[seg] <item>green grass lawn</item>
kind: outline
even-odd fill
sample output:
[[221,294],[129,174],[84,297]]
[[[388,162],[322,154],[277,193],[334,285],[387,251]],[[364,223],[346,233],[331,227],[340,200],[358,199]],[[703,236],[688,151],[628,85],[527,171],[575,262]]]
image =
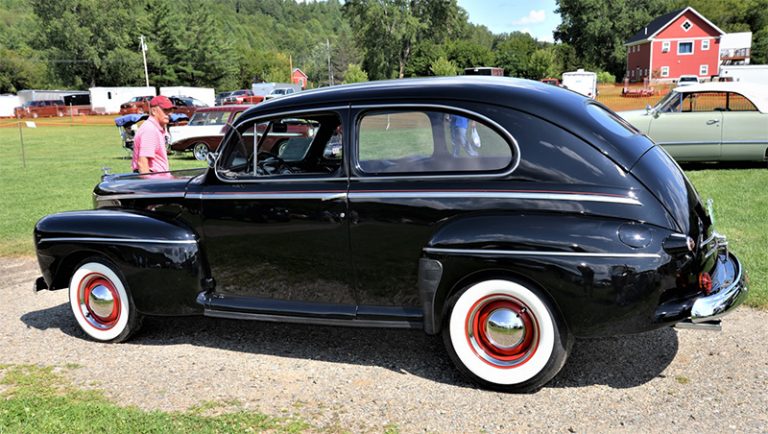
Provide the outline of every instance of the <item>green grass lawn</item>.
[[[77,366],[61,368],[30,366],[0,366],[0,433],[123,433],[130,432],[153,433],[224,433],[257,432],[293,433],[309,431],[319,432],[303,420],[290,416],[274,417],[242,409],[238,402],[207,402],[184,412],[145,411],[135,407],[121,407],[111,402],[99,390],[83,390],[75,387],[62,375],[69,369],[77,369]],[[215,417],[207,414],[224,412]]]
[[[113,172],[126,172],[130,170],[130,160],[122,147],[118,131],[113,125],[77,126],[67,127],[42,127],[22,130],[25,145],[26,169],[22,163],[22,155],[18,128],[0,127],[0,191],[0,256],[19,255],[33,255],[32,230],[37,220],[47,214],[66,210],[89,209],[93,206],[91,193],[101,174],[101,167],[111,167]],[[752,292],[746,303],[763,308],[768,308],[768,222],[763,213],[768,209],[768,170],[762,167],[729,169],[718,166],[703,166],[704,169],[687,170],[687,174],[705,200],[710,197],[714,199],[718,230],[728,236],[731,248],[745,262],[750,278]],[[170,163],[172,169],[199,167],[204,164],[193,159],[190,154],[171,156]]]

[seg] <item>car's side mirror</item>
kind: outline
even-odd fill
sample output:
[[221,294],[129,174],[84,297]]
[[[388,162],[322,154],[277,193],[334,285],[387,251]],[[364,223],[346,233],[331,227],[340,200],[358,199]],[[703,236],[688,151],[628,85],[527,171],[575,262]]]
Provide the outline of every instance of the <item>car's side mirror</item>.
[[206,161],[208,165],[209,168],[214,168],[218,153],[210,152],[206,155]]

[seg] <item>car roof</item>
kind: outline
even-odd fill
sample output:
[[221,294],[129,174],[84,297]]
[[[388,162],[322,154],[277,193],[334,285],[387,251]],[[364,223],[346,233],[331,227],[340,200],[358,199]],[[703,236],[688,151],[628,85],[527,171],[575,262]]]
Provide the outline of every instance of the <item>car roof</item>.
[[694,84],[675,88],[674,91],[681,93],[710,92],[734,92],[743,95],[751,101],[761,113],[768,113],[768,87],[759,84],[735,82],[709,82],[705,83]]
[[416,104],[424,106],[443,107],[450,111],[452,107],[479,112],[487,111],[486,107],[505,107],[543,119],[582,137],[588,137],[590,142],[625,168],[629,167],[648,149],[644,146],[632,146],[625,144],[626,140],[615,140],[594,134],[595,129],[604,128],[586,107],[592,105],[598,106],[608,112],[612,112],[602,104],[576,92],[536,81],[505,77],[483,76],[453,76],[376,81],[328,87],[293,93],[255,105],[238,118],[239,125],[261,117],[281,113],[324,108],[343,108],[359,104],[365,108],[381,105],[399,105],[412,106]]

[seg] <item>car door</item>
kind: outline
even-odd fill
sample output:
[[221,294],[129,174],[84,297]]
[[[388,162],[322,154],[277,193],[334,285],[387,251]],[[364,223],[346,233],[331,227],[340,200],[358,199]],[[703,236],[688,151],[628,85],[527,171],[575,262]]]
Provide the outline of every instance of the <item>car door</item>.
[[[423,252],[438,225],[460,212],[471,211],[475,205],[462,190],[485,187],[472,180],[480,174],[497,172],[511,165],[512,154],[509,144],[494,131],[462,110],[428,105],[410,106],[385,105],[372,108],[353,106],[354,152],[349,191],[351,249],[357,284],[358,305],[358,319],[394,321],[404,325],[422,320],[422,305],[418,289],[418,265]],[[482,138],[482,147],[472,145],[472,125]],[[451,127],[458,124],[469,126],[462,134]],[[452,122],[457,117],[463,117],[464,122]]]
[[709,161],[719,159],[722,136],[722,127],[723,113],[726,107],[725,95],[717,92],[691,92],[681,94],[680,100],[675,104],[670,104],[663,110],[655,114],[655,118],[651,120],[648,134],[656,143],[662,145],[677,161]]
[[[199,188],[206,250],[211,273],[216,283],[215,296],[209,302],[209,309],[245,312],[257,315],[275,315],[308,318],[354,319],[356,305],[353,284],[349,267],[349,247],[346,194],[348,178],[340,159],[322,159],[323,147],[346,114],[342,111],[297,113],[274,118],[247,121],[239,126],[236,133],[228,135],[214,172],[210,171],[206,184]],[[288,119],[295,124],[301,119],[305,128],[280,146],[268,142],[285,139],[286,126],[279,126]],[[259,152],[259,149],[272,149],[276,153]]]
[[768,155],[768,114],[760,113],[752,102],[743,95],[736,93],[728,93],[728,108],[723,114],[723,133],[721,153],[721,161],[764,161]]

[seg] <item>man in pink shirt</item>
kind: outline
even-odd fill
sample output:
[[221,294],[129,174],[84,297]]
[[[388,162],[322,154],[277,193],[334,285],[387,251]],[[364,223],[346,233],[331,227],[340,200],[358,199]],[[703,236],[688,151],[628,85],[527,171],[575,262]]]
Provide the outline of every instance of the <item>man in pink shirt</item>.
[[164,96],[154,96],[150,102],[150,116],[137,131],[134,141],[132,168],[135,173],[152,173],[169,171],[169,167],[166,149],[166,127],[170,120],[170,115],[174,107],[170,100]]

